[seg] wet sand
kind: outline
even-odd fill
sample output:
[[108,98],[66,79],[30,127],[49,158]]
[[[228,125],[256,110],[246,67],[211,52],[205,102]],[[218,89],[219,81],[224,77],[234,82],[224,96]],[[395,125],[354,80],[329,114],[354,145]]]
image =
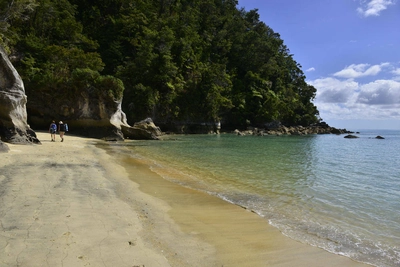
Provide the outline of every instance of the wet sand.
[[168,182],[149,170],[145,162],[116,155],[107,147],[107,143],[97,140],[66,135],[64,142],[50,142],[50,134],[38,132],[38,136],[43,144],[30,146],[10,145],[10,153],[0,154],[0,266],[130,266],[308,266],[367,266],[335,254],[291,240],[283,235],[265,220],[252,212],[209,195]]

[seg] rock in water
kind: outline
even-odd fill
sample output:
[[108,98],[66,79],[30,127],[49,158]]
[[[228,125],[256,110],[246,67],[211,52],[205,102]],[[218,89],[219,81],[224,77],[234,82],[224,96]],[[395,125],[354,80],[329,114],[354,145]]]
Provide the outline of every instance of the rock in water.
[[27,98],[22,79],[9,60],[8,57],[2,47],[0,47],[0,136],[2,141],[18,144],[40,143],[36,136],[36,133],[31,129],[27,123],[27,113],[26,108]]
[[352,139],[356,138],[360,138],[358,136],[352,135],[347,135],[343,138],[351,138],[349,139],[354,138]]

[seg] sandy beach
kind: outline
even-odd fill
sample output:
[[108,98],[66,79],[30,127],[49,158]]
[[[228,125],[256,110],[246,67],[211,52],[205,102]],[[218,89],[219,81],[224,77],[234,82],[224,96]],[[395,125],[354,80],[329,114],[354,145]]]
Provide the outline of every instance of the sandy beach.
[[308,266],[368,266],[287,238],[257,214],[204,193],[185,188],[167,181],[149,170],[146,164],[136,159],[125,158],[107,148],[107,143],[100,140],[67,135],[63,143],[58,136],[56,142],[50,142],[50,133],[38,132],[42,145],[8,145],[11,151],[0,155],[0,266],[20,266],[24,267],[55,266],[71,267],[82,266],[145,267],[162,266]]

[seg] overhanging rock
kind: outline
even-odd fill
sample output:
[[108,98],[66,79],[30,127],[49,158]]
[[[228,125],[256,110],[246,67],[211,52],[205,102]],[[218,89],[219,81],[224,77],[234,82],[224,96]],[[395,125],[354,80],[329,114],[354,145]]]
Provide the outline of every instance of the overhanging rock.
[[26,109],[27,97],[25,94],[24,86],[21,78],[9,60],[8,57],[2,47],[0,47],[0,136],[2,141],[17,144],[22,144],[41,143],[37,138],[36,133],[31,129],[27,123],[27,114]]

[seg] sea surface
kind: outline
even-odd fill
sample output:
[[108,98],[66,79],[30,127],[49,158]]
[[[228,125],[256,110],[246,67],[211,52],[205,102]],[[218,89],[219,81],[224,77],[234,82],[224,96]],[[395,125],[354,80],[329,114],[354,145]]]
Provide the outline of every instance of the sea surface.
[[[181,185],[206,192],[251,210],[258,214],[288,237],[358,261],[377,266],[400,266],[400,131],[384,130],[360,130],[357,139],[347,139],[342,135],[274,136],[239,136],[231,134],[211,135],[171,135],[160,141],[124,141],[124,148],[131,157],[147,160],[152,170],[168,180]],[[384,136],[384,140],[376,139],[377,135]]]

